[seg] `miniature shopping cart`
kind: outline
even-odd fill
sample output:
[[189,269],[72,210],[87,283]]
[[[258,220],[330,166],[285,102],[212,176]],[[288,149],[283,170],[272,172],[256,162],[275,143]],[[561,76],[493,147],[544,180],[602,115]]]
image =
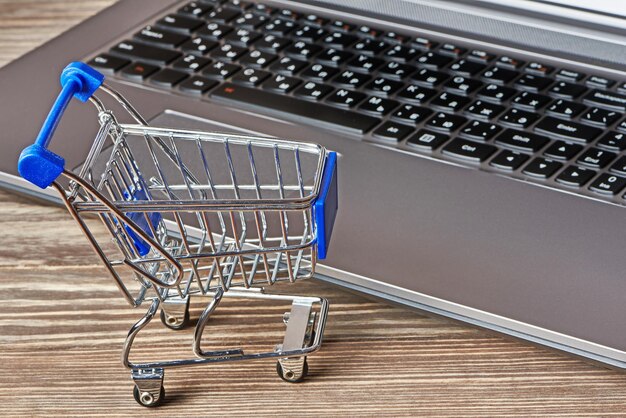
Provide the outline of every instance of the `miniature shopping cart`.
[[[130,330],[124,345],[122,359],[135,382],[134,397],[143,406],[157,406],[164,398],[163,379],[165,367],[276,357],[279,377],[295,383],[307,374],[306,355],[320,348],[329,304],[324,298],[265,294],[262,288],[280,281],[293,282],[313,276],[317,258],[325,259],[337,208],[336,154],[314,144],[265,138],[150,127],[129,102],[103,82],[103,76],[85,64],[73,62],[62,71],[61,79],[62,89],[34,144],[23,150],[18,166],[21,177],[42,188],[50,186],[56,189],[127,301],[135,307],[146,301],[151,302],[148,311]],[[270,352],[249,353],[240,348],[206,352],[200,344],[208,319],[224,297],[274,300],[292,305],[283,318],[286,325],[285,339]],[[189,303],[191,295],[207,303],[195,327],[192,347],[195,357],[142,363],[129,361],[132,344],[137,334],[153,319],[159,307],[162,323],[172,329],[181,329],[189,322]],[[64,159],[46,149],[61,117],[72,97],[91,102],[97,109],[100,127],[83,165],[75,170],[64,169]],[[108,94],[136,123],[123,125],[94,93],[98,89]],[[98,217],[104,225],[105,233],[96,233],[96,225],[102,230]]]

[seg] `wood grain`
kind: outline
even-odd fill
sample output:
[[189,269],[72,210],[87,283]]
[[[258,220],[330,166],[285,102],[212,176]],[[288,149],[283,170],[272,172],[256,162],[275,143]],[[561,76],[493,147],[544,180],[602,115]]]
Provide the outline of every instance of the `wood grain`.
[[[578,359],[470,327],[368,299],[316,281],[278,288],[282,292],[327,296],[331,302],[330,320],[323,349],[310,359],[310,378],[302,384],[290,385],[277,379],[273,361],[244,362],[166,371],[167,402],[157,410],[148,411],[134,404],[130,375],[119,363],[120,348],[129,326],[143,314],[144,308],[128,308],[90,250],[79,230],[64,210],[40,204],[0,191],[0,226],[4,244],[0,249],[0,343],[2,358],[0,373],[0,414],[10,416],[79,416],[124,415],[178,416],[269,415],[335,416],[340,415],[489,416],[626,416],[626,375],[589,364]],[[0,63],[6,63],[111,3],[111,0],[85,1],[0,1]],[[279,342],[281,307],[259,306],[233,301],[220,310],[211,324],[211,340],[260,347]],[[137,350],[142,356],[177,357],[189,352],[191,331],[171,332],[156,324],[151,325]]]

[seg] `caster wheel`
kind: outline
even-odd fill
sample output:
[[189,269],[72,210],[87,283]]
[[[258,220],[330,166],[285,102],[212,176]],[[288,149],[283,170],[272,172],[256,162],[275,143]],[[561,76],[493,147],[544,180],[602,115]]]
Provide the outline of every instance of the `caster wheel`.
[[135,399],[137,403],[145,407],[156,407],[162,404],[165,398],[165,391],[163,386],[160,387],[160,392],[159,396],[157,400],[154,399],[153,395],[148,392],[140,393],[139,389],[136,385],[133,390],[134,399]]
[[299,377],[295,375],[292,371],[289,370],[285,371],[281,365],[280,361],[277,361],[276,366],[277,373],[280,378],[285,381],[291,383],[297,383],[301,382],[305,379],[308,374],[308,365],[306,357],[305,357],[303,366],[302,373]]
[[168,328],[175,330],[179,330],[183,329],[188,325],[189,319],[189,311],[185,310],[184,316],[182,320],[178,320],[178,318],[171,316],[166,315],[166,312],[161,308],[160,314],[160,318],[162,323]]

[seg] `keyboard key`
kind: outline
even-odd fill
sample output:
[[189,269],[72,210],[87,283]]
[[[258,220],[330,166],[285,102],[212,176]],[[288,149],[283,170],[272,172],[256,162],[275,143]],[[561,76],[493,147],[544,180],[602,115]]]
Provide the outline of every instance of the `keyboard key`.
[[516,170],[518,168],[525,162],[530,158],[527,155],[512,151],[507,150],[503,150],[491,160],[490,165],[499,169],[510,171]]
[[548,66],[541,63],[535,62],[531,62],[526,66],[525,71],[532,74],[536,74],[542,76],[548,75],[554,71],[554,67]]
[[143,44],[133,41],[126,41],[121,42],[111,49],[111,52],[134,59],[157,65],[165,65],[182,55],[176,51]]
[[610,150],[615,151],[621,151],[626,149],[626,134],[614,131],[609,131],[597,142],[597,146]]
[[613,110],[622,112],[626,112],[626,95],[598,90],[591,90],[584,98],[584,102],[589,104],[598,106]]
[[558,170],[563,166],[561,163],[543,158],[539,157],[534,159],[524,168],[523,172],[530,176],[541,178],[548,178],[554,174]]
[[314,42],[327,34],[327,32],[323,29],[314,25],[307,24],[298,28],[291,33],[291,37],[297,38],[298,40],[302,40],[308,42]]
[[412,46],[414,46],[419,49],[425,51],[430,51],[437,47],[438,43],[422,37],[416,37],[412,42]]
[[361,54],[351,60],[347,63],[347,67],[353,70],[366,73],[371,73],[380,66],[384,64],[384,61],[380,59],[367,56]]
[[340,106],[344,107],[351,108],[355,106],[362,101],[367,97],[365,94],[358,92],[351,91],[346,89],[339,89],[329,96],[326,100],[329,103]]
[[317,101],[330,93],[333,89],[332,87],[327,85],[313,82],[307,82],[304,84],[294,92],[294,95],[307,100]]
[[589,189],[596,193],[608,195],[613,196],[619,193],[626,185],[626,179],[622,177],[616,176],[611,174],[603,173],[589,186]]
[[356,26],[347,22],[340,20],[335,20],[330,23],[329,28],[333,30],[346,33],[351,32],[355,30]]
[[617,89],[618,89],[619,92],[624,93],[626,94],[626,82],[624,82],[620,84]]
[[532,74],[525,74],[515,81],[514,85],[518,88],[534,92],[538,92],[544,89],[552,83],[552,79],[539,76]]
[[485,69],[485,65],[472,61],[462,59],[450,65],[449,69],[453,72],[466,77],[471,77]]
[[322,82],[327,81],[338,73],[337,69],[327,66],[320,64],[313,64],[301,73],[302,77]]
[[511,69],[515,70],[520,68],[526,63],[523,61],[519,60],[506,56],[501,56],[496,62],[497,66]]
[[583,149],[583,145],[573,144],[561,141],[555,141],[544,151],[544,155],[553,158],[561,160],[570,160],[576,155]]
[[546,115],[535,127],[535,131],[557,138],[579,142],[588,143],[592,141],[602,133],[601,129],[593,127],[570,121],[566,121],[552,117]]
[[626,175],[626,156],[622,156],[610,167],[610,171],[620,174]]
[[206,92],[210,89],[216,86],[219,82],[204,77],[198,76],[194,76],[184,81],[184,82],[179,85],[179,89],[186,92],[196,94],[202,94]]
[[402,44],[408,41],[410,37],[393,31],[389,31],[383,35],[383,39],[389,42],[393,43]]
[[618,130],[626,132],[626,119],[625,119],[619,123],[616,127]]
[[247,12],[242,15],[231,21],[231,24],[237,27],[246,29],[253,30],[264,24],[268,21],[269,17],[258,13]]
[[211,54],[212,57],[218,60],[229,61],[235,61],[248,51],[247,48],[231,44],[225,43],[220,46],[212,51]]
[[367,37],[374,38],[381,36],[384,32],[383,30],[378,29],[365,25],[361,25],[363,26],[359,26],[356,30],[356,33],[361,36]]
[[359,38],[353,35],[343,32],[337,31],[326,35],[320,42],[324,44],[325,46],[333,48],[344,49],[356,42]]
[[419,148],[423,150],[432,151],[438,148],[451,138],[450,137],[441,133],[433,132],[422,129],[412,136],[407,140],[407,145]]
[[241,10],[233,7],[219,7],[209,12],[205,17],[205,19],[212,21],[223,23],[227,23],[241,15]]
[[228,104],[245,105],[258,109],[271,110],[290,115],[300,119],[304,118],[320,127],[324,127],[362,134],[368,131],[376,125],[380,123],[380,119],[370,116],[338,108],[311,102],[306,102],[289,96],[276,94],[262,90],[226,83],[213,91],[210,96],[214,99]]
[[557,79],[561,79],[573,82],[578,82],[582,80],[586,75],[582,73],[575,71],[563,69],[562,69],[557,72],[556,77]]
[[247,85],[253,87],[258,85],[271,75],[269,72],[252,68],[246,68],[236,74],[232,79],[234,83]]
[[577,163],[590,167],[595,168],[602,168],[609,164],[617,155],[611,152],[602,150],[597,148],[590,148],[578,157]]
[[426,69],[421,69],[416,73],[412,75],[411,79],[417,83],[426,87],[433,88],[440,84],[450,77],[444,73]]
[[399,123],[389,121],[384,123],[373,132],[373,136],[379,138],[396,142],[400,141],[410,134],[414,129],[410,127]]
[[563,184],[567,186],[576,187],[581,187],[591,180],[597,173],[596,171],[588,169],[575,166],[568,166],[557,176],[555,180],[559,183]]
[[196,32],[200,37],[208,39],[215,41],[218,41],[222,39],[229,33],[233,30],[231,27],[226,25],[215,22],[211,22],[206,24]]
[[270,21],[263,26],[261,30],[265,32],[268,32],[272,34],[280,36],[284,36],[296,28],[296,24],[292,21],[287,20],[279,18],[275,18]]
[[140,62],[136,62],[123,68],[120,73],[124,77],[136,81],[141,81],[145,79],[150,75],[159,70],[159,67],[152,65]]
[[472,162],[477,163],[484,161],[497,151],[497,148],[491,145],[483,144],[459,138],[455,138],[442,149],[442,153],[451,157],[458,158]]
[[443,54],[449,55],[454,57],[457,58],[466,53],[467,49],[458,46],[450,43],[443,43],[440,48],[439,51]]
[[477,92],[477,96],[483,99],[500,103],[509,99],[518,92],[512,88],[500,86],[496,84],[488,84],[479,91]]
[[481,74],[481,78],[489,83],[493,83],[502,85],[507,83],[519,75],[519,73],[515,71],[510,70],[497,66],[495,66],[488,69]]
[[450,63],[453,59],[447,56],[446,56],[432,52],[428,52],[417,58],[416,62],[421,66],[434,70],[438,70],[444,67]]
[[401,82],[390,80],[383,77],[378,77],[369,82],[364,88],[376,94],[380,94],[388,96],[394,93],[403,86],[403,83]]
[[189,54],[183,57],[182,57],[173,63],[172,67],[176,69],[185,71],[194,72],[199,70],[210,63],[211,60],[197,56],[192,54]]
[[479,121],[471,121],[460,131],[460,135],[466,138],[481,141],[486,141],[490,139],[503,129],[498,126],[490,123]]
[[433,112],[426,108],[407,104],[402,106],[392,114],[392,118],[401,122],[412,124],[417,124],[421,122],[431,115]]
[[214,48],[219,45],[216,41],[214,41],[202,38],[193,38],[183,44],[180,48],[187,53],[189,53],[201,56],[205,55]]
[[323,26],[326,25],[329,21],[329,19],[313,14],[309,14],[304,17],[303,21],[307,22],[313,25],[319,26]]
[[349,70],[345,70],[336,77],[333,81],[336,85],[337,84],[355,89],[360,87],[370,80],[371,78],[370,76]]
[[302,41],[298,41],[293,44],[285,49],[284,52],[287,55],[294,57],[298,59],[307,60],[322,51],[322,47],[314,44]]
[[475,50],[471,50],[467,56],[468,59],[485,64],[491,61],[495,58],[495,55],[489,53],[485,51],[481,50],[473,49]]
[[397,107],[399,103],[396,101],[375,96],[370,96],[359,108],[360,110],[380,116],[385,115],[389,113]]
[[203,21],[190,16],[185,16],[170,14],[161,19],[157,21],[156,25],[167,29],[185,34],[189,34],[203,24]]
[[156,28],[147,25],[146,27],[134,35],[135,39],[148,43],[152,43],[167,48],[174,48],[189,39],[189,36],[182,34]]
[[167,68],[161,70],[152,76],[150,77],[150,81],[154,84],[164,87],[172,87],[188,77],[188,74],[182,71]]
[[575,117],[587,108],[579,103],[564,100],[562,99],[558,99],[551,104],[546,110],[546,113],[559,117],[570,119]]
[[415,84],[410,84],[397,94],[397,99],[404,100],[420,104],[425,102],[435,95],[436,91],[428,88],[419,86]]
[[106,54],[100,54],[88,62],[89,65],[97,69],[101,72],[107,74],[112,74],[121,68],[130,63],[129,60],[116,57]]
[[384,55],[385,58],[404,63],[408,62],[414,59],[420,52],[416,48],[400,45],[396,45],[386,51]]
[[443,85],[444,89],[453,93],[465,95],[469,95],[474,91],[482,87],[483,83],[479,81],[461,76],[455,76]]
[[586,84],[591,87],[595,87],[603,89],[607,89],[611,87],[611,86],[615,84],[615,81],[603,77],[595,76],[591,76],[586,80]]
[[205,67],[203,71],[203,75],[209,78],[214,78],[220,80],[224,80],[230,77],[241,69],[240,65],[226,63],[218,61]]
[[357,52],[366,55],[375,56],[379,54],[388,47],[387,43],[383,41],[370,38],[366,38],[360,40],[350,47]]
[[307,65],[306,61],[299,60],[289,57],[282,57],[270,67],[271,70],[278,73],[290,75],[293,75],[297,73]]
[[238,61],[241,65],[248,66],[258,68],[264,68],[270,64],[277,59],[277,55],[271,53],[265,52],[258,50],[253,50],[244,54]]
[[288,20],[293,21],[297,20],[300,18],[300,14],[299,14],[292,10],[286,9],[281,9],[278,14],[280,17]]
[[467,119],[461,116],[456,115],[452,115],[441,112],[439,112],[426,123],[427,128],[448,132],[452,132],[458,129],[467,122]]
[[278,74],[273,76],[265,82],[263,84],[262,88],[267,90],[274,91],[280,93],[286,93],[292,90],[301,83],[301,80],[293,77],[286,76],[281,74]]
[[396,79],[400,80],[411,74],[415,71],[415,68],[412,66],[394,61],[390,61],[383,67],[379,69],[379,73],[387,77]]
[[258,41],[253,44],[256,49],[266,51],[272,53],[277,53],[283,49],[292,42],[287,39],[275,35],[269,34],[261,37]]
[[525,128],[529,126],[536,121],[540,117],[537,114],[513,108],[503,114],[499,119],[500,122],[507,125],[520,128]]
[[455,112],[463,108],[470,102],[469,98],[457,95],[451,93],[443,92],[438,96],[433,99],[430,103],[431,106],[445,111]]
[[470,105],[465,111],[469,116],[477,117],[488,120],[494,118],[505,110],[505,107],[481,100],[477,100]]
[[182,14],[189,15],[193,17],[199,17],[203,15],[213,8],[212,6],[202,2],[198,1],[192,1],[187,4],[179,9],[177,13]]
[[261,37],[261,34],[244,28],[239,28],[234,31],[229,32],[224,38],[227,43],[244,47],[248,47],[255,41]]
[[556,97],[572,100],[578,97],[582,94],[587,91],[587,88],[583,86],[578,84],[574,84],[562,81],[558,81],[551,87],[546,91],[550,95]]
[[537,151],[548,143],[549,139],[540,135],[512,129],[505,129],[495,140],[495,144],[503,145],[518,150],[532,153]]
[[543,107],[552,100],[548,96],[532,93],[527,91],[523,91],[512,100],[512,104],[517,107],[518,107],[532,111],[536,111]]
[[333,48],[328,49],[324,50],[314,59],[319,62],[337,67],[343,64],[347,61],[353,58],[355,56],[350,52],[344,51]]
[[617,112],[598,108],[594,107],[585,112],[581,117],[581,121],[601,126],[606,127],[612,124],[622,117],[622,114]]

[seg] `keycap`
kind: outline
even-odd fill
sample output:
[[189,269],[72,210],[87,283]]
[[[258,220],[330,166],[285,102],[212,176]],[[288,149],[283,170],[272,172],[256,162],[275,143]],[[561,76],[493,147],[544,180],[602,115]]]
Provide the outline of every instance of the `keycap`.
[[214,41],[218,41],[222,39],[229,33],[233,30],[231,27],[226,25],[215,22],[211,22],[206,24],[198,30],[196,32],[197,35],[203,38],[206,38]]
[[428,52],[417,58],[416,62],[421,66],[428,68],[428,69],[437,70],[442,68],[449,64],[453,59],[450,57],[439,54],[432,52]]
[[570,160],[576,155],[583,149],[583,145],[573,144],[561,141],[555,141],[544,151],[544,155],[553,158],[561,160]]
[[414,84],[409,84],[395,96],[402,101],[407,101],[419,104],[423,103],[427,101],[436,94],[435,90],[424,87]]
[[489,158],[492,154],[496,152],[497,148],[491,145],[478,143],[473,141],[465,140],[460,138],[456,138],[449,142],[442,150],[442,154],[476,163],[479,163]]
[[602,173],[589,187],[589,189],[597,193],[606,195],[613,196],[619,193],[626,185],[626,179],[622,177],[610,174]]
[[626,175],[626,156],[621,156],[615,163],[614,162],[610,168],[610,171],[613,172],[620,174]]
[[225,43],[211,51],[211,56],[217,60],[230,61],[235,61],[245,53],[249,50],[244,47],[231,44]]
[[177,84],[183,80],[188,77],[188,74],[182,71],[167,68],[161,70],[155,74],[150,77],[151,83],[164,87],[171,87]]
[[479,121],[474,120],[469,122],[466,126],[461,129],[460,135],[469,139],[481,141],[486,141],[490,139],[503,129],[498,126],[490,123]]
[[319,41],[328,47],[343,49],[348,47],[360,39],[353,35],[344,32],[336,31],[328,34]]
[[619,123],[616,127],[618,130],[626,132],[626,119],[625,119]]
[[588,90],[583,86],[578,84],[574,84],[562,81],[558,81],[546,91],[551,96],[572,100],[578,97]]
[[536,152],[548,143],[549,139],[543,136],[513,129],[506,129],[495,139],[495,143],[526,152]]
[[440,130],[446,132],[450,132],[454,131],[458,129],[467,122],[467,119],[461,116],[456,115],[452,115],[440,112],[434,116],[426,123],[426,127],[431,129]]
[[528,90],[534,92],[538,92],[542,90],[552,83],[552,79],[531,74],[525,74],[515,81],[514,85],[521,89]]
[[177,10],[179,14],[183,14],[190,15],[194,17],[199,17],[203,15],[213,8],[211,5],[204,3],[200,1],[193,1],[188,3],[184,6]]
[[266,90],[274,91],[280,93],[286,93],[292,90],[301,83],[300,79],[293,77],[286,76],[281,74],[278,74],[273,76],[269,79],[263,83],[262,88]]
[[338,75],[333,81],[336,85],[337,84],[355,89],[360,87],[370,80],[372,78],[368,75],[349,70],[345,70]]
[[529,126],[536,121],[540,117],[535,113],[533,113],[515,108],[511,108],[502,115],[499,119],[500,122],[506,125],[521,128],[525,128]]
[[481,78],[489,83],[493,83],[502,85],[507,83],[519,75],[519,73],[515,71],[510,70],[497,66],[495,66],[488,69],[481,74]]
[[204,21],[189,16],[185,16],[170,14],[157,21],[156,25],[174,31],[186,34],[190,34],[194,30],[202,25]]
[[495,58],[495,55],[494,55],[482,50],[472,49],[467,56],[468,59],[485,64],[491,61]]
[[260,33],[243,28],[239,28],[235,30],[228,33],[224,38],[225,41],[230,44],[246,47],[251,45],[255,41],[261,37]]
[[180,52],[175,51],[144,44],[134,41],[126,41],[121,42],[111,49],[111,52],[130,58],[157,65],[164,65],[172,61],[181,56]]
[[385,41],[369,38],[365,38],[367,39],[362,39],[355,43],[351,48],[357,52],[363,54],[373,56],[377,55],[387,48],[389,46]]
[[340,20],[334,20],[330,23],[329,27],[330,29],[338,31],[347,33],[353,31],[356,27],[356,26],[347,22]]
[[182,57],[173,63],[172,67],[176,69],[185,71],[194,72],[199,70],[210,63],[211,60],[197,56],[192,54],[189,54],[183,57]]
[[597,76],[591,76],[586,80],[586,84],[591,87],[597,87],[605,89],[611,88],[610,87],[615,84],[615,81],[603,77]]
[[326,102],[331,104],[349,108],[351,108],[355,106],[362,101],[368,96],[364,94],[345,89],[339,89],[332,94],[326,98]]
[[388,140],[396,142],[400,141],[410,134],[414,129],[410,127],[399,123],[388,121],[379,126],[373,133],[373,137],[374,136],[381,139]]
[[480,100],[478,100],[469,105],[464,112],[471,116],[476,117],[487,120],[494,118],[505,110],[505,107],[495,104]]
[[394,93],[404,85],[402,82],[395,81],[387,79],[383,77],[377,77],[367,84],[366,84],[364,88],[376,94],[380,94],[388,96]]
[[606,108],[612,110],[626,112],[626,96],[618,93],[598,90],[592,90],[583,99],[585,103]]
[[356,29],[356,33],[362,36],[374,38],[382,35],[384,32],[383,30],[375,28],[365,25],[361,25]]
[[370,73],[385,63],[383,60],[365,55],[360,54],[348,62],[347,65],[348,68],[353,70],[366,73]]
[[609,164],[616,156],[614,153],[596,148],[589,148],[578,157],[577,162],[579,164],[585,165],[589,167],[596,168],[602,168]]
[[420,53],[417,48],[400,45],[395,45],[389,49],[385,52],[384,57],[396,61],[404,63],[408,62],[415,58]]
[[329,48],[324,50],[315,57],[315,60],[318,62],[336,67],[341,65],[354,57],[354,55],[350,52],[340,50],[333,48]]
[[549,116],[545,116],[535,127],[535,131],[557,138],[579,142],[588,143],[592,141],[602,133],[601,129],[571,121],[566,121]]
[[219,45],[216,41],[211,40],[202,38],[193,38],[181,45],[180,48],[187,53],[189,53],[202,56],[207,54],[212,49]]
[[232,83],[242,84],[250,86],[257,86],[272,74],[269,72],[253,68],[245,68],[232,77]]
[[89,65],[97,69],[101,72],[107,74],[112,74],[121,68],[130,63],[130,61],[126,59],[119,58],[108,54],[100,54],[88,62]]
[[517,90],[508,87],[504,87],[496,84],[488,84],[477,92],[477,96],[483,99],[500,103],[507,100],[516,94]]
[[424,86],[430,88],[432,88],[440,84],[449,78],[447,74],[423,68],[419,70],[410,77],[416,83]]
[[432,100],[431,99],[430,106],[446,111],[455,112],[463,108],[470,102],[469,98],[446,92],[443,92]]
[[485,69],[485,65],[472,61],[462,59],[449,66],[450,71],[466,77],[471,77]]
[[313,14],[309,14],[304,17],[303,21],[307,22],[311,24],[319,26],[323,26],[326,25],[329,21],[329,19],[323,17],[318,15]]
[[510,171],[516,170],[519,167],[529,158],[527,155],[512,151],[507,150],[503,150],[490,161],[490,165],[499,169]]
[[281,57],[278,61],[271,65],[270,69],[275,72],[283,74],[292,75],[296,74],[308,64],[305,61],[299,60],[289,57]]
[[224,83],[211,93],[210,97],[216,100],[237,105],[245,105],[259,109],[272,110],[280,113],[289,114],[302,119],[306,119],[317,126],[326,127],[362,134],[368,131],[380,122],[378,118],[338,108],[300,100],[289,96],[276,94],[262,90],[236,85],[229,83]]
[[173,48],[181,44],[190,38],[187,35],[168,31],[150,26],[147,26],[134,35],[136,39],[147,43],[151,43],[159,46]]
[[142,81],[150,75],[159,70],[159,67],[152,65],[140,62],[136,62],[132,64],[125,67],[121,70],[120,74],[125,77],[137,81]]
[[242,68],[238,65],[217,61],[205,67],[202,72],[204,76],[210,78],[214,78],[220,80],[224,80],[230,77]]
[[300,74],[304,78],[312,79],[318,81],[324,82],[335,76],[337,74],[338,70],[332,67],[327,66],[320,64],[312,64]]
[[467,49],[458,46],[450,43],[443,43],[440,48],[439,51],[443,54],[449,55],[454,57],[457,58],[466,53]]
[[246,29],[253,30],[257,28],[268,21],[269,17],[258,13],[247,12],[230,22],[230,23],[235,26]]
[[538,62],[529,62],[525,68],[525,71],[532,74],[535,74],[543,76],[551,73],[554,71],[554,67],[548,66]]
[[271,53],[265,52],[258,50],[253,50],[246,53],[239,58],[238,62],[243,65],[258,68],[264,68],[270,64],[277,59],[277,55]]
[[539,157],[537,157],[530,162],[523,170],[524,173],[530,176],[541,178],[547,178],[551,176],[558,170],[562,167],[561,163],[551,160]]
[[575,166],[568,166],[557,176],[555,180],[559,183],[572,187],[581,187],[593,178],[597,173],[596,171],[589,169],[579,167]]
[[284,51],[285,54],[293,57],[299,59],[306,60],[321,52],[323,48],[317,45],[310,43],[302,41],[298,41],[289,46]]
[[581,121],[601,126],[606,127],[612,124],[622,117],[622,114],[615,111],[607,110],[594,107],[583,113],[581,117]]
[[626,134],[614,131],[608,131],[603,137],[599,139],[596,145],[603,148],[614,151],[621,151],[626,149]]
[[264,32],[268,32],[275,35],[284,36],[293,30],[296,26],[295,22],[280,18],[276,18],[262,26]]
[[469,78],[461,76],[455,76],[443,85],[444,89],[453,93],[465,95],[469,95],[474,91],[482,87],[483,83],[479,81]]
[[417,124],[421,122],[431,115],[433,112],[426,108],[407,104],[401,106],[393,113],[391,117],[396,120],[400,122],[411,124]]
[[622,93],[626,93],[626,82],[621,83],[617,88],[619,92],[620,91]]
[[194,76],[182,82],[179,86],[179,90],[194,94],[202,94],[206,92],[217,85],[218,83],[217,81],[209,79],[205,77],[198,76]]
[[331,86],[319,83],[309,81],[305,83],[294,92],[294,95],[307,100],[317,101],[321,99],[328,94],[334,90]]
[[556,74],[556,78],[576,82],[581,81],[586,75],[577,71],[570,70],[564,69],[560,69]]
[[306,24],[298,28],[291,33],[291,37],[301,40],[309,42],[314,42],[327,34],[327,32],[323,29],[314,25]]
[[536,111],[540,109],[550,102],[551,98],[547,96],[539,94],[528,92],[530,91],[524,91],[519,94],[512,100],[512,104],[517,107],[528,110],[532,111]]
[[400,80],[415,72],[415,68],[410,65],[404,64],[394,61],[389,61],[386,65],[379,69],[379,73],[387,77],[396,79]]
[[434,150],[438,148],[451,138],[450,137],[441,133],[433,132],[422,129],[415,134],[410,137],[407,141],[407,145],[418,148],[423,150],[430,151]]
[[546,109],[546,113],[559,117],[570,119],[575,117],[586,109],[586,107],[580,103],[568,101],[563,99],[557,99]]
[[396,101],[375,96],[370,96],[366,101],[362,103],[359,107],[360,110],[374,114],[378,116],[382,116],[388,114],[400,104]]
[[236,18],[241,14],[241,10],[233,7],[220,7],[211,11],[203,17],[208,20],[222,23],[226,23]]
[[507,56],[502,56],[496,61],[496,65],[500,66],[501,67],[512,69],[518,69],[522,67],[525,63],[526,62]]
[[437,47],[438,43],[423,37],[416,37],[412,42],[412,46],[414,46],[419,49],[426,51],[429,51]]
[[283,18],[286,19],[294,21],[299,19],[300,18],[300,14],[292,10],[288,9],[280,9],[278,15]]
[[270,34],[265,35],[254,43],[254,47],[259,50],[267,51],[272,53],[276,53],[280,51],[290,44],[292,42],[285,38]]

